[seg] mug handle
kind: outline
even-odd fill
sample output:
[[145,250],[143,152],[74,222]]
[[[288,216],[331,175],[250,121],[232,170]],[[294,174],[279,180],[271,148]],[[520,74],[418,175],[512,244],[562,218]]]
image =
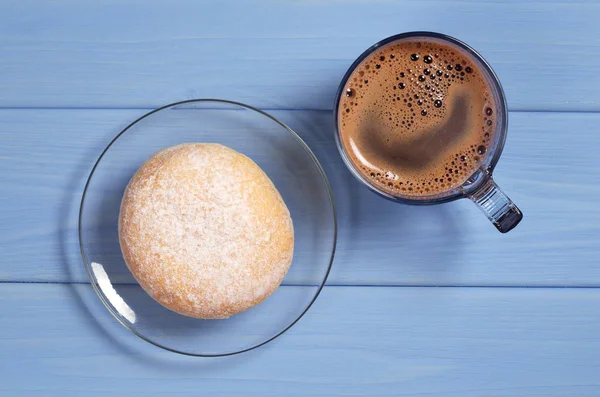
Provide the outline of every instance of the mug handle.
[[501,233],[506,233],[514,228],[522,219],[523,215],[519,208],[506,196],[494,181],[490,175],[487,180],[482,185],[472,192],[467,195],[480,209]]

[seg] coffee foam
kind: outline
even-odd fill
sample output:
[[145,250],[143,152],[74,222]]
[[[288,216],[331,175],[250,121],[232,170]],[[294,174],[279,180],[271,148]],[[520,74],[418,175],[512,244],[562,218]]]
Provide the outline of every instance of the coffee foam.
[[440,195],[465,182],[485,159],[493,138],[496,122],[497,107],[485,78],[480,69],[469,56],[456,47],[432,39],[412,38],[393,42],[374,51],[354,69],[344,88],[338,111],[338,125],[342,145],[357,170],[381,189],[395,196],[423,196]]

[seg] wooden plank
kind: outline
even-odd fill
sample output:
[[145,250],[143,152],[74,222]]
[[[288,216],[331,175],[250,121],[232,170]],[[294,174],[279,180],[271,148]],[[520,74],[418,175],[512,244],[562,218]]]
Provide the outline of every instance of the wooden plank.
[[330,396],[407,396],[440,395],[453,397],[532,396],[597,396],[600,392],[598,356],[600,352],[600,325],[597,308],[600,303],[600,290],[593,289],[386,288],[328,287],[310,312],[286,334],[264,347],[242,355],[219,359],[200,359],[167,352],[148,344],[127,331],[112,318],[96,298],[90,286],[11,284],[0,284],[2,330],[0,337],[0,370],[3,375],[0,390],[3,395],[36,396],[62,395],[135,396],[193,395]]
[[[331,181],[338,207],[339,223],[338,251],[330,279],[331,284],[474,285],[515,285],[596,286],[600,284],[600,246],[600,207],[596,204],[600,191],[600,174],[596,157],[600,141],[597,131],[600,114],[562,113],[512,113],[508,142],[496,173],[498,182],[524,211],[525,219],[518,228],[506,235],[499,234],[470,202],[464,200],[439,206],[419,208],[389,202],[376,196],[354,180],[343,164],[336,150],[332,134],[332,118],[329,112],[309,111],[277,111],[272,113],[291,125],[315,151]],[[94,162],[106,143],[131,120],[142,114],[139,110],[0,110],[1,132],[0,165],[0,245],[4,248],[0,259],[0,279],[8,281],[77,282],[88,281],[80,259],[77,235],[77,216],[83,185]],[[133,281],[125,268],[114,280],[124,282]],[[295,273],[285,281],[295,283],[307,281]]]
[[222,97],[268,108],[297,108],[330,109],[339,81],[353,60],[365,49],[382,38],[405,31],[432,30],[456,36],[479,50],[496,69],[506,90],[510,108],[516,110],[600,110],[598,71],[600,67],[600,29],[597,23],[600,16],[600,4],[593,1],[556,1],[540,3],[536,0],[502,2],[490,1],[385,1],[360,0],[349,3],[304,1],[286,2],[263,0],[253,2],[188,0],[165,3],[134,0],[98,2],[80,1],[45,2],[41,1],[11,1],[4,4],[0,19],[0,107],[155,107],[184,99],[202,97]]

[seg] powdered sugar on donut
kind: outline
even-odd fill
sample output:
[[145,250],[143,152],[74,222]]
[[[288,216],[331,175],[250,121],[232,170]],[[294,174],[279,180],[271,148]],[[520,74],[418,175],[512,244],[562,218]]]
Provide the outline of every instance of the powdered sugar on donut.
[[293,253],[293,228],[290,214],[281,197],[268,177],[254,162],[237,152],[218,144],[183,144],[158,152],[143,165],[129,183],[122,202],[119,226],[120,241],[126,263],[142,287],[161,304],[182,314],[204,318],[223,318],[247,309],[261,302],[277,288],[290,266]]

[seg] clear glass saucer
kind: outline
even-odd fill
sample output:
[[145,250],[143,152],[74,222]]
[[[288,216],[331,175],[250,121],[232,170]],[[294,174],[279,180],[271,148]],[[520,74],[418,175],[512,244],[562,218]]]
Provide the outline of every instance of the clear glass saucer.
[[[337,234],[337,221],[332,193],[324,171],[311,150],[295,132],[271,115],[247,105],[231,101],[212,99],[200,99],[174,103],[148,113],[133,122],[111,141],[95,163],[84,189],[79,216],[79,238],[82,257],[92,285],[103,303],[118,321],[139,337],[157,346],[174,352],[196,356],[224,356],[244,352],[265,344],[284,333],[305,314],[316,299],[325,283],[334,257]],[[138,285],[125,264],[120,251],[117,226],[121,199],[127,184],[135,172],[149,156],[161,149],[186,142],[207,142],[223,144],[248,156],[264,170],[276,186],[289,208],[294,225],[295,239],[294,256],[290,269],[279,288],[262,303],[246,311],[223,320],[201,320],[180,315],[158,304]]]

